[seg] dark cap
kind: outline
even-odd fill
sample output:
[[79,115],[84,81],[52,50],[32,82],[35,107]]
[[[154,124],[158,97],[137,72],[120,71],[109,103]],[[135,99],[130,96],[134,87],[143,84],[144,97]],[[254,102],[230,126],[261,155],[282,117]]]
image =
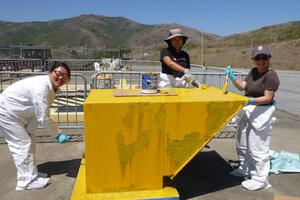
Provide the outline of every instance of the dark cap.
[[261,45],[256,47],[252,50],[252,58],[256,57],[257,55],[262,54],[267,55],[271,57],[271,53],[268,47],[268,46]]
[[188,38],[187,36],[183,35],[182,31],[180,31],[182,30],[178,28],[176,29],[172,29],[169,31],[169,35],[168,36],[165,40],[167,42],[173,38],[177,37],[179,36],[183,38],[184,44]]

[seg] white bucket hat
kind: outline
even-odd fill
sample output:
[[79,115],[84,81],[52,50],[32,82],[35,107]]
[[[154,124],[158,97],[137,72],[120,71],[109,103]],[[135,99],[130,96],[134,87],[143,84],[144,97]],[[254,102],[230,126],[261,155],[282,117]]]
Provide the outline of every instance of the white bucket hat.
[[169,32],[169,33],[168,37],[164,40],[168,43],[172,38],[178,37],[179,36],[183,38],[183,43],[185,43],[188,38],[187,36],[183,35],[182,31],[180,31],[182,30],[178,28],[176,29],[171,29]]

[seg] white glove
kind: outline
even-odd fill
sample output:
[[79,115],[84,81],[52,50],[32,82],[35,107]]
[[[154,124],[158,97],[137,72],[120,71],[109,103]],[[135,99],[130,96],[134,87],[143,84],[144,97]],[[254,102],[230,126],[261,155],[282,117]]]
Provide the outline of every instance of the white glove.
[[191,74],[189,69],[185,69],[184,72],[183,80],[184,80],[189,83],[191,83],[193,81],[193,77],[192,74]]

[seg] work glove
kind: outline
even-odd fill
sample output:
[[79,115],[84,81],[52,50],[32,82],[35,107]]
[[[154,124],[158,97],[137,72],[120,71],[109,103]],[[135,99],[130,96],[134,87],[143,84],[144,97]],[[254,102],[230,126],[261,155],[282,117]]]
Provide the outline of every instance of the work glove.
[[230,66],[227,66],[225,69],[225,74],[229,74],[228,75],[231,80],[231,81],[235,81],[237,79],[232,70]]
[[254,103],[254,98],[253,97],[249,97],[248,101],[245,105],[245,106],[249,105],[253,105]]
[[189,69],[185,69],[184,72],[184,76],[182,77],[183,79],[184,80],[189,83],[193,81],[193,77],[192,74],[191,74]]
[[56,140],[57,142],[63,144],[61,143],[65,143],[68,142],[71,138],[72,137],[67,135],[60,133],[56,136]]

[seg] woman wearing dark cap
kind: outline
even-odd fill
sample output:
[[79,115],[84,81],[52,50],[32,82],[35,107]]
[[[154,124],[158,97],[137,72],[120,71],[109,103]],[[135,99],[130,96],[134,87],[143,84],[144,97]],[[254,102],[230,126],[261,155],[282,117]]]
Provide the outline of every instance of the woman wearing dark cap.
[[162,66],[162,72],[160,76],[160,80],[159,87],[163,88],[178,87],[186,87],[185,82],[182,78],[184,75],[186,79],[192,79],[192,76],[190,72],[190,59],[188,53],[182,50],[182,48],[188,38],[187,36],[183,35],[181,29],[171,29],[169,32],[169,36],[164,40],[168,45],[168,47],[162,50],[161,53],[160,59]]
[[234,74],[231,68],[227,67],[224,72],[229,75],[229,76],[236,88],[240,90],[245,90],[245,96],[249,97],[249,101],[243,108],[239,117],[239,123],[237,135],[237,152],[240,163],[239,167],[231,172],[229,173],[233,176],[240,177],[249,177],[251,178],[242,182],[243,187],[249,190],[256,190],[271,187],[268,181],[268,176],[270,168],[269,152],[271,139],[272,125],[276,119],[274,115],[275,107],[274,96],[279,86],[280,82],[276,73],[270,66],[271,52],[267,46],[256,46],[252,52],[252,59],[255,66],[251,70],[247,76],[243,81],[237,79]]

